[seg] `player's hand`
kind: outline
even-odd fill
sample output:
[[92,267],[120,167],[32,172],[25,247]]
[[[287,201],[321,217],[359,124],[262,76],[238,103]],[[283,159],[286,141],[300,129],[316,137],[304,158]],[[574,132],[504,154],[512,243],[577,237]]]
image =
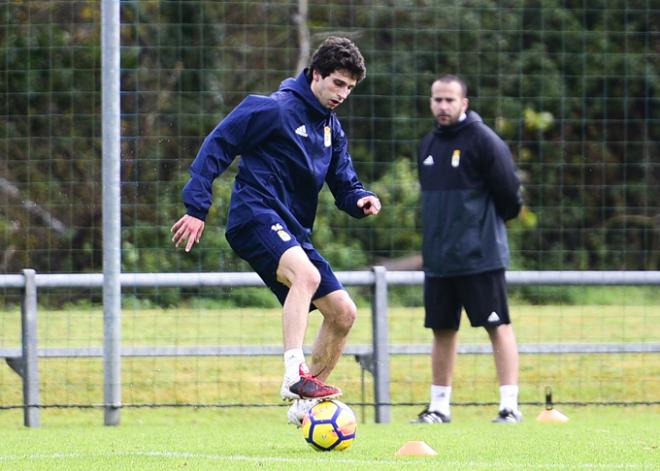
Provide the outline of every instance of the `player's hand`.
[[379,199],[375,196],[370,195],[362,198],[357,201],[357,206],[362,209],[365,215],[376,215],[380,212],[381,206]]
[[185,252],[189,252],[192,248],[194,243],[199,243],[205,227],[205,222],[195,217],[188,215],[184,215],[172,226],[171,231],[173,235],[172,240],[177,248],[183,243],[185,243]]

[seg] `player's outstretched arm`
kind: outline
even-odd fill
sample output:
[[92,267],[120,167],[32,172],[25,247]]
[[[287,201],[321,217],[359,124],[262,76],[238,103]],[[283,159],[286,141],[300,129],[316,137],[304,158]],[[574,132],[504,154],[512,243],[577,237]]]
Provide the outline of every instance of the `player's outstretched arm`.
[[185,251],[188,252],[192,249],[194,243],[199,243],[204,230],[205,225],[204,221],[193,216],[187,214],[182,217],[172,226],[171,231],[173,235],[172,240],[177,248],[183,243],[185,243]]
[[380,211],[381,207],[381,203],[376,196],[371,195],[359,199],[357,202],[357,206],[362,209],[365,215],[377,215]]

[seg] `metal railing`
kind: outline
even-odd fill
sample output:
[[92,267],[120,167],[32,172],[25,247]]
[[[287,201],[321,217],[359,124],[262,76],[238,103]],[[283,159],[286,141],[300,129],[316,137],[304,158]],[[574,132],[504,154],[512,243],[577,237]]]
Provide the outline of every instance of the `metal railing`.
[[[23,391],[24,425],[37,428],[40,424],[39,358],[70,357],[106,357],[106,348],[74,347],[39,348],[37,332],[38,290],[62,288],[102,288],[103,274],[37,274],[34,270],[26,269],[19,275],[0,275],[0,288],[16,288],[22,290],[21,317],[21,348],[0,348],[0,355],[22,379]],[[336,272],[338,277],[345,286],[370,286],[372,291],[372,345],[348,345],[343,354],[354,355],[363,369],[370,372],[374,379],[375,421],[383,424],[390,421],[389,355],[430,354],[431,345],[389,345],[387,328],[388,285],[421,285],[424,279],[423,271],[387,271],[382,267],[374,267],[369,271]],[[506,273],[508,285],[660,285],[660,271],[511,271]],[[265,286],[255,273],[125,273],[120,275],[121,287],[144,288],[167,287],[238,287]],[[275,346],[190,346],[186,347],[148,346],[144,347],[121,347],[121,356],[131,357],[174,356],[247,356],[282,355],[282,348]],[[521,354],[573,353],[660,353],[660,343],[609,344],[525,344],[518,346]],[[477,354],[488,354],[492,352],[490,345],[460,345],[458,353]]]

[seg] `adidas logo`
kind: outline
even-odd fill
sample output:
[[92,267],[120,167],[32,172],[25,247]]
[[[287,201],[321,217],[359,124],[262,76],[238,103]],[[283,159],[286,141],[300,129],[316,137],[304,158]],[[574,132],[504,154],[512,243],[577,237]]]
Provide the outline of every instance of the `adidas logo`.
[[305,125],[302,125],[295,129],[295,133],[300,136],[304,137],[308,137],[308,136]]
[[487,319],[488,322],[492,323],[500,321],[500,317],[498,316],[496,312],[492,311],[494,312],[491,312]]
[[434,160],[432,155],[428,155],[423,161],[423,165],[429,166],[434,165]]

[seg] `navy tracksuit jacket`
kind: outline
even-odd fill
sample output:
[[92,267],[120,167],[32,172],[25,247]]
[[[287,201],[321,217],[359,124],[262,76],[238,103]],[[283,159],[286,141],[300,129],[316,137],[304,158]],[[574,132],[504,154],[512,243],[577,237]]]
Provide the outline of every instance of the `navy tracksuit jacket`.
[[468,111],[465,119],[450,126],[438,126],[421,140],[418,150],[418,169],[422,193],[423,265],[427,276],[443,277],[468,275],[506,268],[509,261],[509,253],[505,221],[517,216],[522,204],[520,184],[512,157],[507,145],[482,120],[476,112]]
[[310,89],[310,83],[304,70],[297,78],[286,79],[277,91],[269,96],[250,95],[225,117],[205,139],[190,169],[191,178],[183,189],[183,198],[188,214],[204,220],[212,201],[212,186],[214,179],[223,173],[237,155],[242,155],[231,198],[228,217],[227,232],[234,231],[255,220],[269,221],[274,216],[282,219],[290,231],[303,246],[311,246],[310,240],[318,203],[318,195],[325,181],[334,196],[337,207],[357,218],[364,217],[363,210],[355,205],[359,199],[373,193],[366,191],[358,179],[347,149],[347,139],[335,113],[321,105]]

